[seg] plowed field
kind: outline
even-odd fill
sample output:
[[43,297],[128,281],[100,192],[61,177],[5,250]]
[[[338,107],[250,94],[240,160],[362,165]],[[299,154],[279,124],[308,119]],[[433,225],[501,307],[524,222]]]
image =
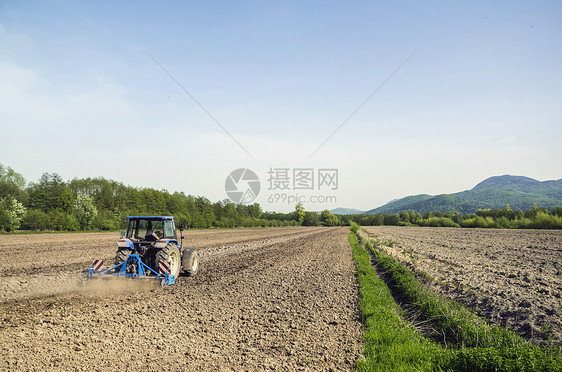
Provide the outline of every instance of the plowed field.
[[562,231],[477,229],[398,227],[382,226],[365,228],[374,238],[396,242],[381,248],[414,270],[425,272],[432,278],[431,286],[449,297],[460,301],[491,321],[505,326],[519,333],[528,339],[540,344],[562,346]]
[[112,262],[118,237],[116,233],[22,235],[0,236],[0,345],[0,369],[17,370],[284,370],[351,370],[360,352],[361,325],[357,305],[357,288],[346,228],[281,228],[237,230],[186,231],[184,244],[197,246],[201,259],[200,271],[193,277],[180,277],[174,286],[162,288],[157,284],[129,280],[81,282],[85,270],[96,257]]

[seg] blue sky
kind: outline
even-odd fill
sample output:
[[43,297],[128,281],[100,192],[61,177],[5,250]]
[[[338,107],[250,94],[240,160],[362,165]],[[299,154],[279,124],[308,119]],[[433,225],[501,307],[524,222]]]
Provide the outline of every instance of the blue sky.
[[[562,3],[553,1],[391,2],[360,1],[242,2],[155,2],[1,1],[0,6],[0,162],[23,174],[27,181],[36,181],[43,172],[57,172],[65,179],[102,176],[131,185],[202,195],[214,201],[226,198],[224,183],[229,172],[242,166],[256,171],[263,184],[258,200],[265,210],[291,210],[294,205],[268,202],[268,197],[280,190],[267,190],[269,168],[338,168],[338,190],[281,191],[294,196],[336,196],[331,203],[305,203],[306,209],[313,210],[343,206],[369,210],[397,197],[420,193],[437,194],[466,190],[489,176],[505,174],[523,175],[542,180],[562,178],[562,47]],[[412,54],[412,56],[311,159],[312,152]],[[249,156],[210,116],[209,112],[253,157]],[[208,112],[208,114],[165,72],[169,72]],[[147,177],[148,168],[157,171],[159,177]]]

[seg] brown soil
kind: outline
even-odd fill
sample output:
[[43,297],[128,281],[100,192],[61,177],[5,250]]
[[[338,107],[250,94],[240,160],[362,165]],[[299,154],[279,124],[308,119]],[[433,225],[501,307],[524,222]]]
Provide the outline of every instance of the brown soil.
[[381,226],[364,228],[374,238],[397,242],[391,247],[381,247],[385,252],[395,257],[418,273],[424,272],[432,278],[431,285],[447,296],[462,302],[490,321],[506,326],[532,341],[541,344],[561,346],[562,340],[562,231],[434,228],[400,227]]
[[197,246],[202,259],[200,270],[195,277],[180,277],[175,285],[163,288],[156,283],[133,280],[90,281],[85,285],[80,284],[84,269],[97,257],[112,261],[118,236],[114,233],[0,236],[0,251],[5,259],[0,266],[0,286],[2,297],[0,304],[0,369],[27,370],[202,370],[351,370],[360,351],[361,324],[357,306],[357,291],[354,268],[345,228],[288,228],[205,231],[187,231],[184,244]]

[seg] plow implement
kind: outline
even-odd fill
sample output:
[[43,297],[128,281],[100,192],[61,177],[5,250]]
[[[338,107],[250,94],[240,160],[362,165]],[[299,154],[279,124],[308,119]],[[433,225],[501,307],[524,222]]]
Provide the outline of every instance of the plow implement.
[[162,287],[166,285],[171,285],[175,283],[175,276],[170,273],[170,264],[163,261],[159,262],[158,272],[154,270],[144,263],[142,262],[141,257],[135,253],[129,255],[127,260],[106,270],[103,270],[103,260],[94,260],[92,265],[89,267],[87,277],[92,278],[123,277],[125,278],[136,279],[160,280]]

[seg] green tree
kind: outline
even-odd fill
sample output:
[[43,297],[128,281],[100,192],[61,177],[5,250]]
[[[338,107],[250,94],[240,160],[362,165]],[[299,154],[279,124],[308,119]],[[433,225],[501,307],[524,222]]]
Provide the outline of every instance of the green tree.
[[525,218],[534,219],[537,217],[538,213],[548,214],[549,213],[547,209],[543,207],[539,208],[536,203],[533,203],[532,208],[529,210],[525,211],[524,216]]
[[240,219],[249,217],[249,212],[246,205],[242,204],[237,204],[236,207],[237,218]]
[[320,216],[320,220],[323,226],[338,226],[340,223],[339,218],[335,215],[331,213],[328,209],[326,209],[321,212]]
[[27,193],[25,189],[25,180],[22,175],[16,172],[12,168],[4,166],[0,162],[0,197],[6,197],[10,196],[20,202],[25,203],[27,200]]
[[50,226],[53,230],[60,231],[74,231],[79,229],[80,225],[78,221],[74,215],[63,211],[59,209],[56,209],[49,212],[48,215],[50,222]]
[[71,190],[57,173],[44,173],[37,183],[31,183],[28,188],[29,200],[29,207],[39,209],[48,212],[54,210],[60,210],[66,212],[71,212],[73,205],[73,194]]
[[81,230],[90,229],[98,212],[92,197],[88,195],[78,194],[76,198],[74,205],[74,213],[79,223]]
[[68,185],[75,195],[82,194],[91,196],[94,200],[96,207],[100,210],[108,210],[113,211],[115,208],[118,201],[115,194],[115,189],[119,186],[117,182],[105,179],[101,177],[99,178],[73,179]]
[[195,200],[196,214],[192,217],[194,217],[194,227],[207,228],[212,227],[216,219],[215,215],[213,211],[212,205],[208,199],[204,197],[196,197]]
[[113,213],[107,210],[98,210],[98,211],[93,220],[92,225],[93,228],[101,230],[116,230],[120,228],[125,228],[124,217],[121,218]]
[[320,220],[320,216],[317,212],[307,211],[306,210],[302,225],[305,226],[318,226],[321,224]]
[[163,197],[164,192],[153,189],[146,188],[141,190],[141,194],[146,204],[146,209],[143,211],[146,213],[162,215],[160,214],[166,214],[166,202],[164,196]]
[[384,225],[398,225],[400,221],[400,216],[397,214],[386,214],[388,215],[384,215],[384,219],[383,221]]
[[373,218],[372,222],[370,225],[376,226],[380,226],[384,224],[384,215],[380,214],[377,214],[373,216]]
[[339,226],[341,223],[337,215],[331,214],[325,222],[326,224],[326,226]]
[[400,213],[400,221],[406,224],[410,224],[412,222],[410,218],[410,213],[408,211],[404,211]]
[[301,202],[297,203],[295,207],[295,212],[296,220],[300,226],[301,224],[302,226],[305,216],[305,210],[302,204]]
[[50,222],[49,218],[46,213],[40,210],[36,209],[29,209],[23,219],[21,227],[28,230],[47,230],[50,226]]
[[21,224],[23,218],[26,213],[26,208],[12,196],[7,196],[0,199],[0,229],[3,229],[7,231],[11,231],[19,228]]
[[249,216],[253,218],[258,219],[262,217],[263,211],[259,203],[255,203],[253,204],[248,206]]

